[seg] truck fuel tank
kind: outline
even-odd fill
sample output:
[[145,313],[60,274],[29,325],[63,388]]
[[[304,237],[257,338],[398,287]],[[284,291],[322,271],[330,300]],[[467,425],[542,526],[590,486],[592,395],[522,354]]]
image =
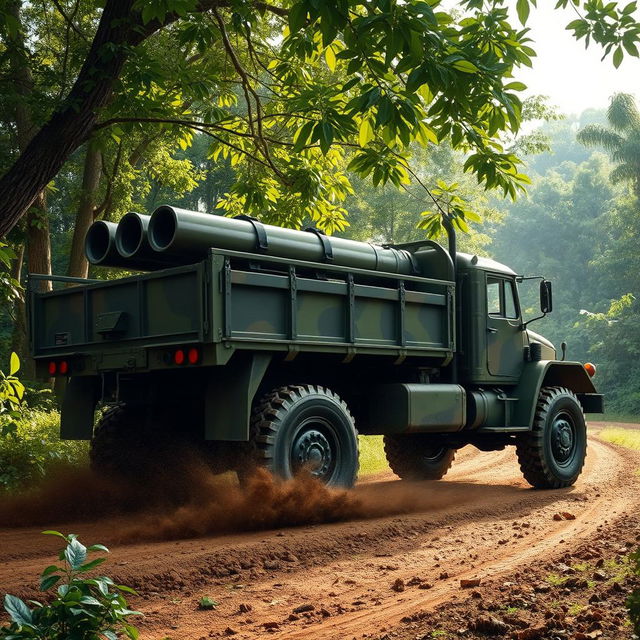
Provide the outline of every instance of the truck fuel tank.
[[453,384],[394,383],[377,386],[370,395],[368,428],[374,433],[397,434],[403,433],[454,432],[461,430],[466,425],[466,391],[461,385]]

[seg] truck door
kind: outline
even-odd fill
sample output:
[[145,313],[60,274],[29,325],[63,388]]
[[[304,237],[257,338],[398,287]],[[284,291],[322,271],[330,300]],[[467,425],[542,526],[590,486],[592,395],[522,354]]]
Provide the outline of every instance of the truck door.
[[523,357],[524,339],[521,327],[520,312],[515,282],[512,278],[496,276],[487,274],[487,365],[489,374],[504,379],[510,378],[515,381],[519,378],[523,364]]

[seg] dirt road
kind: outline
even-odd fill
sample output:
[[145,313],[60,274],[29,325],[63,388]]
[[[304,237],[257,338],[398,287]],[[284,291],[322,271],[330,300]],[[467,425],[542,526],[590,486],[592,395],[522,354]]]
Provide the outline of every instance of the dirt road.
[[[132,603],[146,614],[140,625],[142,638],[180,640],[216,637],[253,638],[257,637],[333,639],[396,636],[402,620],[446,602],[462,601],[470,592],[461,588],[461,579],[481,579],[483,584],[516,574],[523,567],[541,564],[585,543],[636,512],[640,503],[639,481],[640,454],[606,444],[592,436],[585,471],[576,486],[566,490],[543,492],[531,490],[521,477],[513,450],[483,454],[470,448],[460,452],[450,474],[439,483],[407,484],[384,475],[362,483],[347,497],[332,498],[329,519],[348,521],[243,533],[211,534],[188,539],[149,540],[179,536],[186,520],[197,519],[197,509],[161,518],[146,516],[132,526],[131,518],[118,517],[91,523],[77,522],[58,526],[64,531],[75,531],[86,543],[105,542],[112,550],[108,571],[120,582],[137,587],[142,595]],[[38,534],[41,528],[0,529],[0,592],[32,596],[22,585],[37,578],[59,544]],[[196,604],[205,595],[219,603],[215,610],[200,611]],[[301,495],[280,497],[290,515]]]

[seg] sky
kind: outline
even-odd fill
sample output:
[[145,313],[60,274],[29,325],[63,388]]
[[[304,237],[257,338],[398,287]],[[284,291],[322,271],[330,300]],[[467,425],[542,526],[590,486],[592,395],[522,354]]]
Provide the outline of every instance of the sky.
[[585,50],[584,40],[576,41],[570,32],[565,30],[565,26],[576,17],[572,10],[554,10],[555,0],[538,0],[538,9],[532,9],[527,25],[531,29],[530,36],[534,41],[533,47],[538,53],[533,69],[523,68],[517,74],[517,79],[527,84],[528,90],[525,95],[542,94],[549,96],[549,102],[566,114],[577,114],[589,107],[606,108],[612,94],[620,91],[633,94],[640,100],[640,59],[626,56],[616,71],[610,57],[601,62],[602,52],[601,48],[592,44]]

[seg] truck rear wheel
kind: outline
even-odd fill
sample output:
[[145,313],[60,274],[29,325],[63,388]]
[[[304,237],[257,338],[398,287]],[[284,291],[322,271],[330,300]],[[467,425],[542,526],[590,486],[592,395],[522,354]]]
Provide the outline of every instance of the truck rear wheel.
[[540,391],[532,431],[518,436],[516,449],[521,469],[525,478],[533,487],[543,489],[561,488],[573,485],[582,471],[586,455],[587,435],[583,411],[574,393],[564,387],[545,387]]
[[[321,386],[307,385],[291,385],[278,388],[267,394],[259,401],[254,410],[251,423],[251,442],[257,463],[265,467],[275,474],[284,478],[291,478],[299,471],[306,469],[315,477],[328,486],[352,487],[356,481],[359,464],[358,457],[358,440],[353,418],[346,405],[337,394]],[[242,477],[247,474],[241,470]]]
[[444,445],[429,434],[384,435],[384,447],[387,460],[392,471],[402,479],[411,480],[439,480],[445,475],[451,466],[455,456],[455,450]]

